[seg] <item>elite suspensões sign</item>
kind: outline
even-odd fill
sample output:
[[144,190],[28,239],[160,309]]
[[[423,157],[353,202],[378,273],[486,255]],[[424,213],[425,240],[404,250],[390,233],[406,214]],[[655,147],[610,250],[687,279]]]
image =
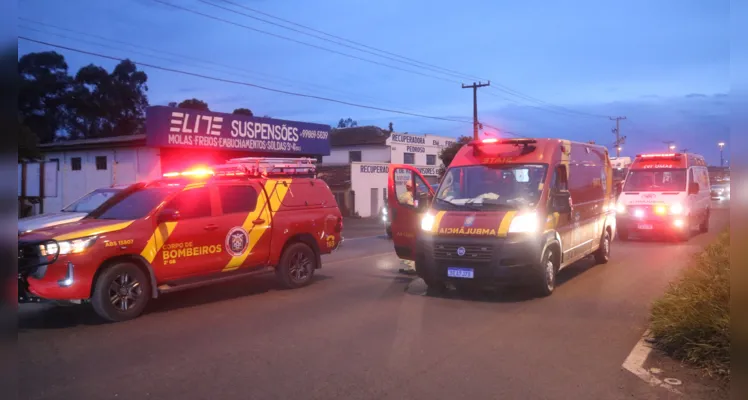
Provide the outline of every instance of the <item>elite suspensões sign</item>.
[[205,149],[247,151],[308,155],[330,155],[329,135],[331,127],[327,125],[212,112],[161,106],[153,106],[146,109],[146,122],[147,144],[154,147],[200,148]]

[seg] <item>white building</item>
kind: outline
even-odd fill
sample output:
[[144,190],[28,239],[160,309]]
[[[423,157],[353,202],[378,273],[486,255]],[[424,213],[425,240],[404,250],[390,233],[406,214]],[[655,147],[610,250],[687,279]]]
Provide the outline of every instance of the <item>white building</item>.
[[377,216],[386,202],[388,173],[390,164],[409,164],[418,168],[430,184],[436,184],[440,165],[439,152],[446,146],[455,142],[455,138],[430,135],[420,135],[391,132],[375,127],[356,127],[335,130],[331,133],[330,142],[331,146],[330,155],[322,157],[322,162],[318,168],[320,178],[324,179],[334,192],[338,203],[345,215],[356,215],[360,217]]

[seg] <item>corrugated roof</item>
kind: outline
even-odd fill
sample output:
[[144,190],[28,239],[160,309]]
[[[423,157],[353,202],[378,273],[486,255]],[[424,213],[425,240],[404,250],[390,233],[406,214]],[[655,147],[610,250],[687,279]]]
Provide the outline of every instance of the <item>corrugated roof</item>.
[[365,145],[386,145],[386,140],[390,137],[390,132],[375,126],[364,126],[360,127],[342,128],[333,129],[330,134],[330,143],[332,147]]
[[331,189],[346,189],[351,187],[351,166],[346,164],[344,165],[331,165],[317,165],[316,168],[318,178],[326,182]]
[[66,150],[75,149],[106,148],[111,147],[134,146],[144,146],[146,142],[146,134],[135,134],[133,135],[128,135],[111,137],[87,139],[67,140],[56,142],[40,144],[38,147],[41,151],[50,151],[66,149]]

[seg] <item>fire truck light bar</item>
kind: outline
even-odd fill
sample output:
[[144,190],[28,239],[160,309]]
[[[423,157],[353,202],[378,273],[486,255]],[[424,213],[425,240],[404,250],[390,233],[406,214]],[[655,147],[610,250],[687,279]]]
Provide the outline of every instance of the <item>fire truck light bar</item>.
[[282,176],[305,175],[314,175],[316,171],[315,159],[309,158],[277,158],[255,157],[246,157],[227,160],[226,164],[213,167],[216,171],[216,176],[226,177],[245,176]]
[[667,154],[639,154],[635,157],[642,158],[679,158],[681,154],[673,153],[669,153]]

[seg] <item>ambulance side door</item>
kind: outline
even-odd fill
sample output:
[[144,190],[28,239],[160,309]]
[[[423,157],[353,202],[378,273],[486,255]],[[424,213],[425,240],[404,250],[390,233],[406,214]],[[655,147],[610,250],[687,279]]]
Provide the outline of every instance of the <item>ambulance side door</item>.
[[415,260],[415,249],[417,238],[421,228],[421,218],[428,209],[431,201],[434,196],[434,191],[417,169],[409,165],[391,164],[389,168],[387,200],[390,211],[392,238],[396,254],[402,259]]
[[[573,247],[577,245],[574,241],[574,228],[573,209],[569,212],[559,211],[560,207],[557,209],[551,201],[550,211],[553,215],[553,219],[556,221],[555,228],[560,237],[563,259],[571,259],[575,255]],[[567,172],[568,164],[558,164],[554,167],[551,185],[551,199],[554,194],[569,193],[568,173]]]

